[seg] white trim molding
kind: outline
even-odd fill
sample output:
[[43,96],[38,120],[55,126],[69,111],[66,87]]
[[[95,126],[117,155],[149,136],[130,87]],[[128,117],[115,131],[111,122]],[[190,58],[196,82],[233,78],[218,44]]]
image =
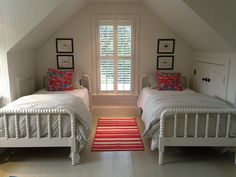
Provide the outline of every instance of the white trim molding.
[[[137,14],[128,14],[124,15],[120,14],[93,14],[92,17],[92,36],[92,56],[93,60],[92,64],[93,74],[92,72],[93,78],[92,82],[93,88],[93,94],[100,94],[99,90],[98,79],[99,81],[97,62],[97,38],[96,40],[97,32],[97,25],[99,21],[104,20],[128,20],[133,22],[134,30],[134,39],[133,46],[134,44],[133,51],[132,71],[132,79],[131,77],[132,83],[132,87],[131,85],[132,90],[132,94],[137,94],[138,92],[138,87],[139,79],[138,81],[139,71],[139,34],[140,16]],[[121,95],[124,93],[118,93],[118,95],[121,94]]]

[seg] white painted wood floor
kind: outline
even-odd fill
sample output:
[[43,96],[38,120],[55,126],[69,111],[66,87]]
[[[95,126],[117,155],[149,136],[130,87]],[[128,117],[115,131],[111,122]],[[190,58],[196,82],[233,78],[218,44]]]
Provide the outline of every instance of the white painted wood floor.
[[144,140],[145,146],[145,152],[90,152],[92,142],[95,131],[97,118],[94,115],[93,124],[93,131],[86,149],[81,153],[81,164],[76,166],[71,166],[71,161],[68,157],[70,151],[69,148],[63,148],[19,149],[16,150],[14,155],[9,158],[8,161],[0,164],[0,177],[7,177],[11,176],[24,177],[201,177],[236,177],[236,167],[233,162],[234,158],[234,154],[220,154],[212,149],[198,148],[167,148],[165,154],[164,165],[160,166],[157,165],[157,160],[155,152],[150,151],[150,140]]

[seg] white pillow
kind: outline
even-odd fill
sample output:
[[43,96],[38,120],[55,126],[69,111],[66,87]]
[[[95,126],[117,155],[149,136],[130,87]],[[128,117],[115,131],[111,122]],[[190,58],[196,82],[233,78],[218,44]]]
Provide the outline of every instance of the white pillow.
[[155,89],[157,88],[157,82],[156,75],[152,73],[153,74],[149,74],[148,76],[148,80],[149,82],[150,88]]
[[81,86],[80,82],[81,78],[81,73],[77,71],[75,71],[73,76],[72,83],[73,88],[80,88]]

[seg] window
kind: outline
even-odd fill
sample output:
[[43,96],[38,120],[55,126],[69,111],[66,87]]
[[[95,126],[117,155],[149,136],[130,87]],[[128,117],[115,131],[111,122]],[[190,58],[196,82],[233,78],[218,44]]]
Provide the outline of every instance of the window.
[[98,42],[97,59],[98,73],[99,79],[98,86],[100,92],[108,92],[115,93],[128,92],[132,92],[132,88],[133,80],[132,81],[133,74],[132,69],[133,71],[133,48],[134,40],[133,29],[133,25],[131,21],[113,20],[108,20],[106,21],[100,21],[98,24],[98,31],[97,36]]

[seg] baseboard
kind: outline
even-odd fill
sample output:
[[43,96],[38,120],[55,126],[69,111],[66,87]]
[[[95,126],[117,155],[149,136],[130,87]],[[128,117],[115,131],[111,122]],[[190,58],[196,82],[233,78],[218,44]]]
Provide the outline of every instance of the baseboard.
[[140,116],[140,109],[136,107],[130,107],[114,106],[92,106],[91,111],[92,115],[107,116]]
[[101,106],[106,105],[115,107],[116,105],[120,105],[126,107],[136,107],[137,103],[138,95],[106,95],[98,94],[96,95],[92,95],[92,99],[91,103],[92,105],[98,107],[96,106]]

